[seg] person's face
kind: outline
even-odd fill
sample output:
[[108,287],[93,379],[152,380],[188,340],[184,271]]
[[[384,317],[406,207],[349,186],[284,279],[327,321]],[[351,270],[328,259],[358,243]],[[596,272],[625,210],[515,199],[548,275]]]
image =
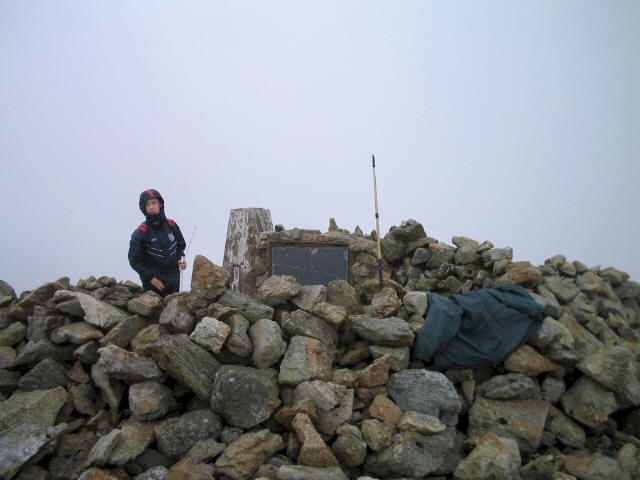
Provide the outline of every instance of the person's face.
[[147,214],[158,214],[160,211],[161,205],[160,201],[156,198],[149,198],[145,203],[145,210]]

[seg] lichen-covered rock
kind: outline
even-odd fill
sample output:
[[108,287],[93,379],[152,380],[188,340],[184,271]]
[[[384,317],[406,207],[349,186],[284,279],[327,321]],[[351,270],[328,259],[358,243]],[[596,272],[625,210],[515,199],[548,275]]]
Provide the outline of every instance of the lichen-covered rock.
[[184,294],[171,299],[161,313],[158,322],[161,325],[166,326],[169,331],[173,333],[182,333],[189,334],[193,331],[196,321],[188,305],[187,297]]
[[188,412],[181,416],[167,419],[158,423],[154,428],[154,432],[155,438],[158,444],[158,449],[164,454],[172,458],[179,458],[187,453],[198,441],[209,438],[216,438],[220,433],[222,429],[222,423],[219,417],[208,409],[201,409]]
[[419,369],[398,372],[391,375],[387,386],[391,397],[403,411],[415,411],[431,415],[439,419],[447,425],[453,426],[457,424],[458,418],[462,405],[454,386],[446,376],[440,373]]
[[215,265],[205,257],[201,255],[196,255],[193,265],[191,284],[191,295],[204,303],[203,307],[214,301],[223,294],[228,283],[228,272],[223,268]]
[[68,394],[65,389],[61,387],[48,390],[37,390],[29,392],[19,392],[14,394],[7,400],[0,402],[0,431],[5,429],[24,424],[35,425],[46,427],[54,426],[57,414],[68,399]]
[[170,408],[174,407],[176,402],[172,390],[166,386],[156,381],[147,381],[133,384],[129,388],[128,401],[132,414],[132,418],[141,421],[151,421],[162,417],[168,412]]
[[230,290],[226,290],[222,296],[216,301],[220,304],[238,309],[241,314],[252,324],[262,319],[273,319],[274,310],[271,306],[260,303],[255,299],[250,296],[240,292]]
[[295,277],[288,275],[272,275],[260,285],[257,291],[257,298],[264,303],[270,306],[274,306],[283,303],[299,294],[299,292],[301,287]]
[[502,480],[521,480],[519,472],[520,462],[519,452],[511,450],[506,442],[494,433],[490,432],[479,440],[473,451],[457,465],[453,477],[456,480],[472,480],[494,478],[498,478]]
[[228,476],[234,480],[248,480],[251,476],[265,460],[285,447],[284,442],[280,435],[272,433],[268,430],[264,429],[257,432],[247,433],[241,436],[224,450],[215,462],[216,471]]
[[540,400],[494,400],[478,397],[469,411],[469,424],[468,433],[470,437],[480,438],[490,431],[502,436],[508,437],[517,440],[521,451],[527,453],[533,453],[539,446],[547,418],[549,407],[547,402]]
[[282,384],[295,385],[305,381],[317,379],[326,381],[331,378],[331,369],[332,361],[326,346],[320,341],[313,338],[301,336],[295,336],[291,338],[289,345],[281,363],[278,378],[278,383]]
[[415,337],[407,322],[397,317],[393,317],[381,319],[368,317],[364,315],[358,315],[351,317],[352,330],[359,336],[377,345],[398,346],[411,345]]
[[214,318],[208,317],[204,317],[197,325],[189,337],[192,341],[214,354],[220,352],[224,343],[232,331],[229,325]]

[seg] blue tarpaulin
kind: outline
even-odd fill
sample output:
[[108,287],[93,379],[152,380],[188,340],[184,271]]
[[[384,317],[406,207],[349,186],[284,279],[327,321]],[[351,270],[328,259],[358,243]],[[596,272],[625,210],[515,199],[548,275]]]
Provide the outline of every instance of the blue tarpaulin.
[[477,368],[498,364],[537,332],[546,313],[545,308],[534,300],[523,287],[515,285],[501,285],[493,288],[485,289],[444,297],[432,292],[428,293],[429,308],[424,326],[419,331],[414,349],[414,357],[427,362],[433,362],[438,370]]

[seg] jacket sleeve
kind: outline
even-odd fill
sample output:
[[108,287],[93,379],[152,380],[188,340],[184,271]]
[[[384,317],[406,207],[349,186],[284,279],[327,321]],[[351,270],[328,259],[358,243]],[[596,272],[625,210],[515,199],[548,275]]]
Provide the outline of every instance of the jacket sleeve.
[[128,255],[129,262],[131,266],[139,275],[143,282],[149,282],[154,276],[152,272],[144,262],[144,254],[146,250],[146,243],[143,235],[137,229],[131,237]]
[[185,255],[184,251],[186,247],[186,243],[184,238],[178,225],[174,221],[173,227],[177,242],[177,250],[178,258],[180,258]]

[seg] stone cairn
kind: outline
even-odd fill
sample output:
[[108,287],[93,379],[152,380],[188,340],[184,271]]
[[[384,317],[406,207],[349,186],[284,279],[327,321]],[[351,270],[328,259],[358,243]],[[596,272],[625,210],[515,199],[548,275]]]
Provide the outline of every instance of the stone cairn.
[[[341,230],[332,221],[329,233],[279,229],[261,234],[261,242],[272,238],[347,242],[350,253],[352,282],[336,281],[326,286],[300,286],[294,277],[262,275],[252,295],[230,290],[227,271],[199,255],[195,258],[190,292],[174,294],[162,299],[131,282],[120,283],[109,277],[82,279],[74,287],[66,277],[17,296],[8,283],[0,282],[0,477],[4,479],[231,479],[235,480],[430,479],[618,480],[640,478],[640,383],[638,371],[640,285],[615,268],[591,268],[557,254],[540,266],[512,261],[512,249],[454,236],[452,246],[428,237],[419,223],[411,220],[391,229],[383,241],[385,287],[378,285],[375,236]],[[426,320],[427,292],[459,293],[504,283],[526,287],[548,312],[537,335],[497,366],[474,370],[439,372],[411,356],[415,336]]]

